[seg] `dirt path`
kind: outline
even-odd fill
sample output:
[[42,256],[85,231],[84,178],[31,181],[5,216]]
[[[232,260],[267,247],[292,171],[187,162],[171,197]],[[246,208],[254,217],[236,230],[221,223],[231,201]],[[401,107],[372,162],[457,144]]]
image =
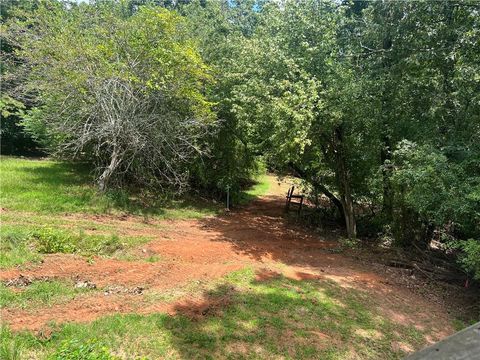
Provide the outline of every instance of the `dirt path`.
[[[0,317],[14,330],[40,331],[51,321],[58,323],[72,321],[87,322],[108,314],[135,312],[144,314],[160,311],[174,313],[180,303],[200,300],[189,294],[188,285],[197,282],[206,282],[219,278],[232,271],[250,266],[258,270],[258,277],[268,277],[278,273],[296,279],[324,278],[334,280],[342,286],[368,290],[379,311],[398,323],[411,324],[419,328],[431,328],[431,338],[426,341],[434,341],[447,335],[453,331],[443,309],[390,282],[387,276],[377,273],[372,269],[340,254],[334,254],[331,250],[339,245],[334,238],[327,238],[286,223],[283,216],[283,194],[287,192],[285,184],[278,184],[272,177],[272,186],[268,194],[245,207],[227,215],[196,220],[162,222],[163,227],[153,226],[149,234],[155,239],[138,249],[139,254],[158,257],[159,261],[151,263],[144,261],[126,261],[96,257],[92,263],[79,256],[57,254],[46,256],[43,263],[27,269],[0,270],[0,281],[15,279],[21,275],[32,279],[48,277],[93,282],[99,290],[80,295],[68,302],[43,308],[21,309],[4,309]],[[172,301],[167,296],[157,299],[154,294],[181,294]],[[129,218],[129,222],[142,220]]]

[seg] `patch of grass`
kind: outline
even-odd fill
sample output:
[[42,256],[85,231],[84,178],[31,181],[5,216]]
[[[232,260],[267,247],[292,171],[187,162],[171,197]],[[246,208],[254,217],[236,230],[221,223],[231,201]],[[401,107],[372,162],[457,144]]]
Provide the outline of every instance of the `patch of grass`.
[[20,265],[29,262],[38,262],[41,258],[41,254],[60,253],[73,253],[86,256],[98,255],[119,257],[129,250],[149,241],[151,237],[143,236],[119,236],[115,234],[87,234],[81,230],[77,232],[66,229],[50,227],[27,226],[15,225],[2,225],[0,228],[0,247],[1,251],[0,256],[0,268],[7,268],[16,265]]
[[248,189],[241,192],[239,198],[239,204],[246,204],[251,201],[252,201],[262,195],[266,194],[270,187],[270,183],[268,175],[264,174],[265,175],[259,175],[255,180],[254,184]]
[[37,253],[31,244],[27,241],[29,234],[29,232],[23,228],[12,229],[8,226],[2,224],[0,227],[0,268],[6,268],[29,262],[32,263],[38,263],[41,259],[41,255]]
[[16,289],[0,284],[0,308],[16,308],[31,309],[40,306],[48,306],[72,300],[76,296],[89,290],[82,288],[75,288],[71,282],[54,280],[39,281],[34,281],[34,282],[23,289]]
[[7,327],[0,325],[0,359],[5,360],[20,360],[22,355],[20,348],[23,348],[22,344],[23,342],[18,338],[13,336]]
[[[315,280],[307,281],[297,281],[279,277],[268,281],[256,282],[253,270],[248,269],[229,275],[205,294],[207,303],[211,304],[204,317],[193,319],[185,315],[194,310],[196,305],[178,308],[178,315],[155,314],[145,316],[133,314],[104,317],[89,324],[77,324],[71,323],[60,326],[50,339],[41,343],[33,341],[28,333],[2,335],[9,344],[15,344],[19,352],[33,354],[40,358],[58,355],[58,349],[67,344],[69,353],[81,352],[80,347],[100,343],[102,351],[108,355],[123,358],[167,358],[171,359],[190,358],[196,359],[235,358],[252,358],[339,359],[351,358],[392,359],[401,358],[405,355],[401,350],[392,348],[392,342],[404,343],[413,348],[419,348],[425,341],[425,334],[410,327],[392,323],[388,318],[379,316],[367,293],[351,289],[345,289],[333,282]],[[81,359],[77,356],[68,359]]]
[[201,217],[218,212],[218,206],[193,198],[185,198],[181,200],[173,200],[159,194],[131,194],[125,191],[112,191],[105,193],[99,193],[95,186],[91,170],[87,165],[60,161],[46,160],[35,160],[1,156],[0,165],[0,202],[2,207],[12,211],[26,212],[42,214],[83,213],[126,213],[148,216],[155,216],[161,218],[190,218]]
[[3,207],[13,210],[48,213],[75,212],[104,212],[110,204],[107,198],[98,194],[91,184],[93,179],[89,174],[87,166],[48,160],[31,160],[16,158],[2,157],[0,163],[0,176],[1,184],[0,201]]

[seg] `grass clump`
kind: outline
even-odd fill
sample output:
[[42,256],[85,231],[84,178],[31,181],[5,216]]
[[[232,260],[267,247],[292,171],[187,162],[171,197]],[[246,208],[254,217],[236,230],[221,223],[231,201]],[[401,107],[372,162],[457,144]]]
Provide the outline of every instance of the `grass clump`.
[[116,360],[121,358],[112,355],[110,351],[107,347],[103,345],[95,339],[92,339],[85,343],[80,343],[75,340],[69,340],[62,343],[58,349],[49,359],[54,360]]
[[3,225],[0,229],[0,247],[1,251],[0,256],[0,268],[6,268],[31,262],[37,262],[41,260],[43,254],[62,253],[77,254],[85,256],[93,256],[95,255],[120,257],[133,248],[150,240],[148,236],[119,236],[115,234],[87,234],[81,230],[77,232],[66,229],[50,227]]
[[88,256],[95,255],[112,255],[119,251],[144,243],[149,238],[143,237],[125,237],[121,238],[115,234],[107,235],[88,235],[83,232],[76,234],[64,230],[46,227],[36,230],[32,232],[31,236],[35,244],[37,251],[44,254],[61,253],[77,253]]
[[38,263],[41,259],[41,255],[37,253],[32,245],[28,240],[29,234],[24,228],[18,228],[14,230],[11,228],[2,224],[0,227],[0,268],[6,268],[29,262],[32,263]]
[[16,308],[29,309],[41,306],[48,306],[72,300],[78,295],[90,290],[83,288],[78,288],[74,287],[72,282],[46,279],[48,280],[38,280],[29,285],[24,289],[19,289],[15,290],[0,283],[0,308]]

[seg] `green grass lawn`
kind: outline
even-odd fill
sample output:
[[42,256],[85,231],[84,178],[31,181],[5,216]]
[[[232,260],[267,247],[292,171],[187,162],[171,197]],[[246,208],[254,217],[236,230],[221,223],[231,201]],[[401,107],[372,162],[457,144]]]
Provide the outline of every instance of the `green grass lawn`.
[[269,179],[267,175],[258,175],[253,184],[250,188],[240,193],[239,203],[243,205],[268,192],[270,185]]
[[31,212],[39,214],[92,213],[97,214],[114,213],[125,213],[154,216],[160,218],[194,218],[216,213],[218,207],[213,204],[195,199],[167,200],[159,194],[151,194],[140,196],[141,191],[137,191],[138,194],[116,191],[112,191],[102,194],[97,191],[90,169],[86,165],[52,160],[36,160],[8,157],[2,157],[0,163],[0,202],[2,207],[8,210]]
[[[170,316],[165,314],[141,315],[117,315],[105,317],[88,324],[69,324],[53,326],[56,330],[51,336],[42,340],[27,332],[12,334],[6,327],[1,331],[2,343],[0,357],[7,360],[12,358],[65,359],[221,359],[349,359],[353,358],[370,359],[395,359],[404,357],[404,352],[392,350],[391,342],[398,342],[416,348],[424,343],[424,333],[412,327],[395,324],[375,312],[375,305],[368,294],[357,290],[345,289],[332,282],[320,280],[298,281],[280,277],[260,282],[256,281],[253,270],[247,269],[228,275],[204,295],[213,304],[206,314],[195,318],[187,316],[180,307],[176,316]],[[72,295],[64,290],[65,296]],[[193,309],[187,306],[188,313]]]

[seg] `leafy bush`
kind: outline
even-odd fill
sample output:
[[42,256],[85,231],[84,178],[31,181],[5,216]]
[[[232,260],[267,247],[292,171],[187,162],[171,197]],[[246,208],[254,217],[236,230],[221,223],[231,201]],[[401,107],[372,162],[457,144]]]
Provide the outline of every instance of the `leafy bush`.
[[79,253],[85,255],[110,255],[133,244],[143,241],[143,238],[127,238],[122,240],[116,234],[108,235],[92,235],[86,234],[82,231],[76,234],[68,231],[46,227],[33,231],[31,237],[38,252],[47,254],[58,253]]
[[460,256],[459,262],[464,270],[468,272],[473,274],[474,279],[480,280],[480,241],[473,239],[468,239],[470,240],[460,242],[458,246],[463,252]]
[[[143,186],[174,187],[182,190],[187,184],[189,162],[204,151],[197,143],[208,133],[213,119],[210,102],[204,96],[204,86],[211,81],[210,69],[203,61],[190,35],[185,19],[176,13],[157,6],[142,6],[128,16],[123,2],[95,2],[90,5],[70,6],[62,2],[53,1],[46,3],[40,2],[32,13],[20,13],[6,25],[5,38],[14,41],[17,47],[15,54],[29,69],[26,77],[20,72],[11,74],[24,80],[38,106],[27,113],[22,124],[38,138],[46,133],[52,151],[63,156],[77,159],[79,155],[96,165],[99,189],[103,191],[115,184],[121,186],[129,182],[142,183]],[[16,95],[16,88],[10,91]]]
[[475,182],[469,177],[468,172],[463,169],[462,164],[455,163],[444,154],[429,145],[420,146],[415,143],[407,141],[402,141],[394,153],[394,168],[392,180],[396,191],[396,205],[397,219],[408,222],[404,228],[418,227],[418,221],[437,227],[449,226],[456,233],[456,237],[465,238],[473,236],[477,233],[479,216],[477,209],[479,203],[475,195]]

